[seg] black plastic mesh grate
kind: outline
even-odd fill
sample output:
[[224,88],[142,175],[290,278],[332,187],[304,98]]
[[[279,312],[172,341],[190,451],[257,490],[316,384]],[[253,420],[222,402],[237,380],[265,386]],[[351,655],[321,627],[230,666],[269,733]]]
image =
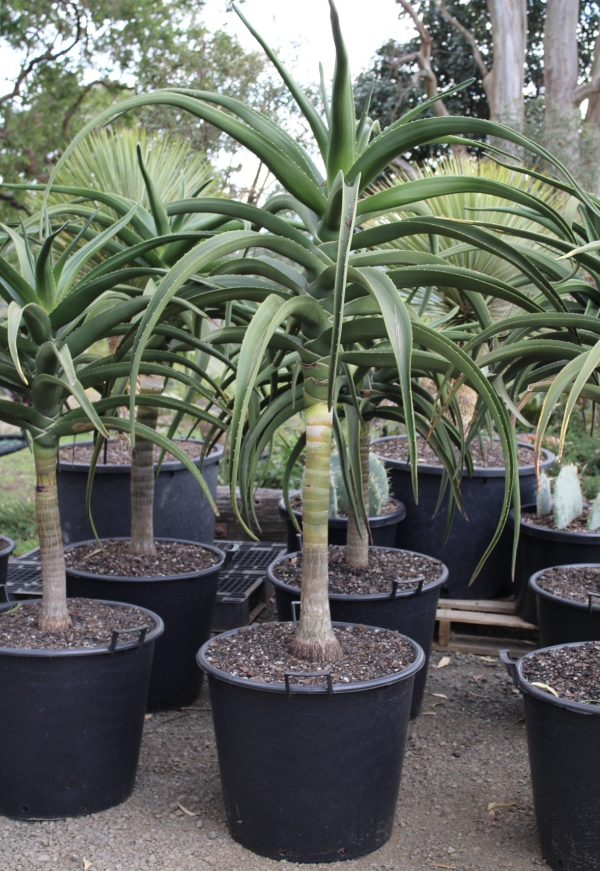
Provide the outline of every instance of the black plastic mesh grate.
[[[272,593],[271,585],[266,579],[266,567],[278,556],[286,551],[286,545],[277,543],[264,543],[219,541],[215,544],[222,549],[233,548],[229,558],[220,575],[212,630],[219,631],[247,624]],[[9,562],[6,588],[10,599],[18,599],[41,595],[41,575],[39,550],[35,550],[18,559]]]

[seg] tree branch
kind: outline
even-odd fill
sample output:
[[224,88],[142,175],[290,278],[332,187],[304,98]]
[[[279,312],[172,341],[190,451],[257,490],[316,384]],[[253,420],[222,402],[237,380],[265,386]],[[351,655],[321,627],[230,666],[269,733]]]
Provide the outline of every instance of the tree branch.
[[62,125],[62,131],[65,136],[68,136],[68,128],[74,116],[89,93],[97,86],[101,86],[110,91],[127,90],[134,90],[131,86],[111,80],[101,79],[97,79],[87,84],[82,88],[80,93],[70,108],[66,111]]
[[454,16],[449,11],[444,0],[437,0],[436,5],[444,20],[457,30],[470,47],[474,61],[484,79],[489,75],[490,71],[486,66],[476,41],[472,33]]
[[42,53],[34,57],[27,63],[22,66],[16,79],[12,91],[0,96],[0,105],[1,105],[14,99],[20,95],[23,84],[36,67],[44,63],[50,63],[55,61],[67,54],[80,42],[84,34],[84,29],[82,23],[82,19],[76,3],[69,3],[75,17],[75,35],[71,44],[57,51],[53,51],[57,36],[53,41]]
[[14,195],[9,194],[0,192],[0,201],[6,202],[15,209],[25,212],[29,217],[32,213],[31,210],[23,203],[19,202]]

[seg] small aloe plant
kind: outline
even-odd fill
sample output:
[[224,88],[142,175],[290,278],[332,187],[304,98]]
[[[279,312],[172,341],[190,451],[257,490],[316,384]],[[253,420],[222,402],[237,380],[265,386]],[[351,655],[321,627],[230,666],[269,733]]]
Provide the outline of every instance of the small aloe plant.
[[[576,519],[584,513],[584,503],[578,471],[574,464],[569,464],[562,467],[554,482],[545,472],[541,473],[538,483],[536,507],[537,516],[553,515],[554,524],[557,529],[565,529]],[[587,508],[587,526],[590,531],[594,531],[600,528],[600,495],[599,493]]]

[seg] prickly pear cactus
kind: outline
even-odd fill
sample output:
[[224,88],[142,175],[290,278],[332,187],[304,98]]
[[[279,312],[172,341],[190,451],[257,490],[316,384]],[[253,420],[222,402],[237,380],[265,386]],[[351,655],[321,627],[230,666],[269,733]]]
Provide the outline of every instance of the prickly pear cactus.
[[542,471],[539,477],[537,485],[536,512],[537,516],[544,516],[552,513],[553,506],[552,495],[551,481],[548,475]]
[[[390,498],[388,474],[383,463],[375,454],[369,454],[368,516],[372,517],[381,515],[382,509]],[[334,455],[331,463],[330,516],[347,515],[350,509],[350,500],[343,479],[338,455]]]
[[583,512],[583,499],[576,465],[565,465],[561,469],[555,481],[554,488],[553,508],[554,512],[554,524],[557,529],[564,529]]
[[588,510],[588,515],[587,526],[590,531],[595,531],[600,529],[600,492],[591,503]]

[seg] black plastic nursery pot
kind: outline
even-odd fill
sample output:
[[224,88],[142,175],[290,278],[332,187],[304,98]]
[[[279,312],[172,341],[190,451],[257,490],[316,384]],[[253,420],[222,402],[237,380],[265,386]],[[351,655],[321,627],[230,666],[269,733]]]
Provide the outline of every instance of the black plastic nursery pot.
[[[368,518],[372,544],[376,546],[395,547],[398,533],[397,528],[406,516],[405,506],[398,499],[393,499],[395,509],[383,515]],[[348,521],[346,517],[329,517],[328,522],[328,540],[330,544],[346,545]],[[298,549],[298,530],[292,521],[282,498],[279,503],[279,514],[286,519],[287,548],[290,552]],[[302,530],[302,510],[294,510],[293,514],[297,524]]]
[[4,435],[0,435],[0,456],[8,455],[21,450],[27,447],[27,440],[24,436]]
[[[512,533],[507,528],[473,584],[468,584],[473,572],[490,541],[500,519],[505,483],[505,468],[474,468],[472,476],[464,475],[461,484],[464,514],[455,509],[449,536],[446,532],[449,503],[447,494],[437,511],[443,467],[420,463],[418,469],[418,504],[414,501],[411,479],[411,469],[408,462],[381,456],[388,470],[393,494],[404,502],[406,507],[406,518],[398,527],[397,547],[418,551],[437,558],[447,565],[449,572],[448,580],[442,589],[441,596],[462,599],[485,599],[502,597],[514,592],[511,576]],[[521,443],[519,447],[531,450],[532,464],[519,468],[521,502],[529,502],[535,498],[536,482],[533,447]],[[546,469],[553,464],[555,457],[551,452],[544,450],[541,468]],[[377,446],[403,437],[391,436],[372,442],[372,451],[377,455]]]
[[[201,687],[202,675],[195,666],[195,656],[199,647],[209,637],[220,569],[225,559],[224,553],[213,545],[201,545],[218,556],[220,560],[214,566],[192,573],[160,577],[121,577],[109,575],[103,576],[67,567],[67,587],[69,595],[97,599],[112,599],[148,608],[160,615],[165,625],[164,635],[157,641],[149,688],[147,710],[152,711],[165,710],[184,706],[195,702]],[[76,548],[76,543],[66,549]],[[79,542],[86,545],[92,542]]]
[[8,598],[6,590],[6,585],[9,559],[15,548],[15,542],[6,536],[0,536],[0,603],[8,602]]
[[517,599],[517,611],[522,618],[531,622],[536,622],[537,618],[536,601],[535,596],[528,584],[529,578],[539,570],[558,565],[592,563],[600,563],[600,533],[583,533],[551,529],[536,525],[522,516],[526,512],[535,513],[535,503],[523,505],[520,527],[515,574],[515,591]]
[[[177,460],[163,462],[155,480],[154,503],[154,528],[156,537],[181,539],[211,543],[215,538],[215,514],[190,472]],[[96,468],[92,493],[92,515],[99,537],[108,538],[129,535],[131,526],[130,487],[130,464],[105,464],[99,462]],[[65,543],[81,542],[94,537],[87,517],[85,496],[89,468],[89,464],[60,460],[57,477],[63,539]],[[202,472],[212,495],[216,495],[219,463],[223,455],[223,447],[216,447],[204,460]]]
[[[0,683],[3,701],[0,708],[0,814],[19,819],[50,819],[82,815],[106,809],[123,801],[132,793],[140,750],[154,646],[164,629],[160,616],[141,608],[148,629],[117,634],[111,645],[102,648],[65,650],[0,648]],[[18,608],[29,607],[30,603],[19,603]],[[0,609],[4,611],[16,606],[9,604]],[[110,602],[117,609],[122,603]]]
[[[351,684],[332,684],[324,673],[321,686],[298,686],[290,674],[286,684],[261,684],[233,676],[214,667],[207,658],[211,641],[198,652],[198,664],[208,675],[223,793],[229,831],[236,841],[259,855],[296,862],[325,862],[352,859],[380,848],[391,836],[399,788],[414,677],[424,664],[424,653],[414,641],[415,661],[402,671],[379,679]],[[229,631],[227,635],[243,632],[245,628]]]
[[[557,697],[529,683],[523,675],[523,662],[541,651],[534,651],[514,662],[504,650],[501,656],[515,685],[523,694],[535,814],[543,854],[553,871],[597,871],[600,859],[600,827],[598,823],[598,809],[600,805],[600,705],[585,704]],[[541,650],[579,646],[579,644],[559,645]]]
[[[541,647],[580,641],[600,640],[600,594],[589,594],[587,603],[580,602],[558,595],[543,588],[539,583],[548,569],[546,568],[535,573],[529,580],[529,586],[537,601],[537,607],[539,642]],[[586,564],[561,565],[561,569],[582,568]],[[600,564],[587,564],[588,567],[600,569]]]
[[[437,607],[441,588],[446,583],[448,575],[447,567],[443,565],[438,578],[428,584],[418,583],[413,590],[402,590],[390,579],[390,592],[356,595],[329,593],[329,600],[332,619],[337,622],[356,623],[381,627],[394,630],[406,635],[421,646],[425,655],[425,664],[415,677],[410,714],[411,719],[417,716],[421,709],[426,684],[429,661],[434,632]],[[277,578],[277,569],[279,564],[298,555],[290,553],[280,556],[268,566],[267,575],[274,587],[278,619],[282,621],[298,620],[300,590]]]

